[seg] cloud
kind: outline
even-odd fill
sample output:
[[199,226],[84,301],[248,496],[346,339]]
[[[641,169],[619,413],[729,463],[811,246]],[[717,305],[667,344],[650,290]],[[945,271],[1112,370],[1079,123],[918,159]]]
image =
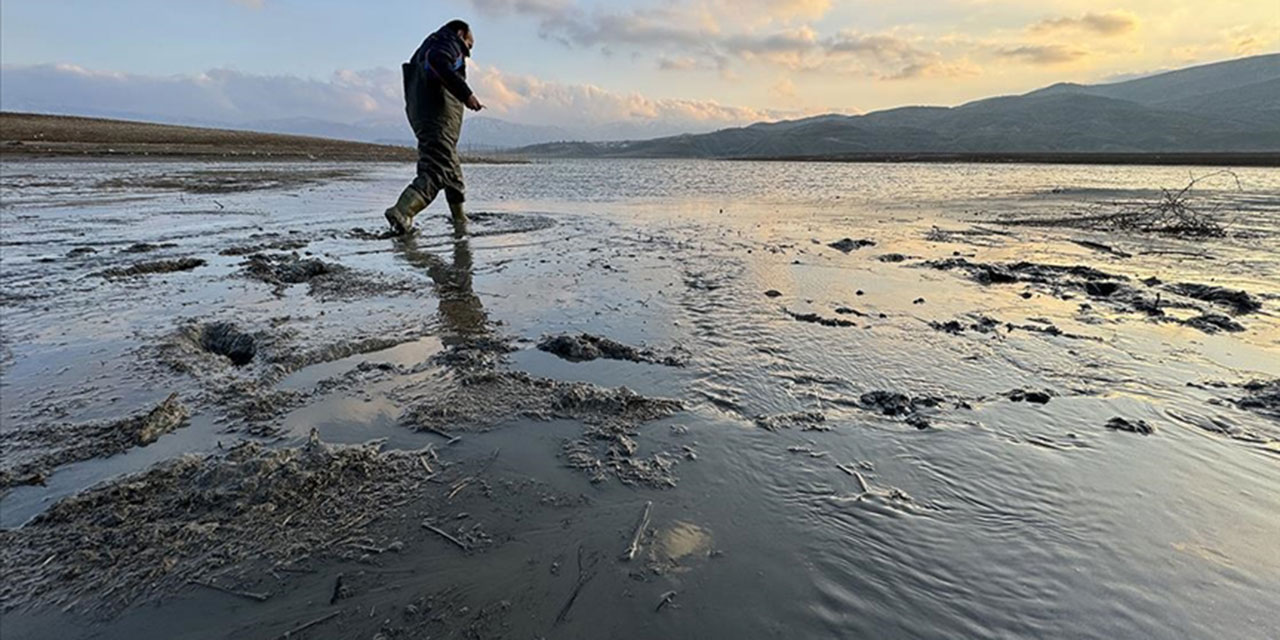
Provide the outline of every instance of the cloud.
[[1070,63],[1082,59],[1088,55],[1086,51],[1058,44],[1036,45],[1025,44],[1023,45],[1000,48],[995,51],[996,57],[1020,61],[1035,65],[1054,65]]
[[1043,20],[1031,26],[1030,30],[1035,33],[1047,33],[1068,30],[1073,30],[1090,32],[1104,36],[1116,36],[1128,33],[1136,29],[1138,25],[1138,19],[1134,14],[1122,11],[1114,11],[1105,13],[1087,13],[1078,17],[1062,17]]
[[[216,69],[193,75],[154,76],[91,70],[72,65],[4,66],[0,66],[0,79],[5,89],[0,95],[0,109],[143,119],[177,123],[247,126],[279,120],[308,119],[350,125],[379,124],[403,125],[403,101],[399,69],[339,70],[323,81],[284,75],[271,76]],[[489,108],[484,114],[524,124],[555,125],[573,132],[620,122],[641,125],[665,132],[707,130],[796,115],[792,111],[756,109],[722,104],[713,100],[652,98],[637,92],[615,92],[593,85],[549,82],[533,76],[506,73],[495,66],[472,64],[469,82]]]

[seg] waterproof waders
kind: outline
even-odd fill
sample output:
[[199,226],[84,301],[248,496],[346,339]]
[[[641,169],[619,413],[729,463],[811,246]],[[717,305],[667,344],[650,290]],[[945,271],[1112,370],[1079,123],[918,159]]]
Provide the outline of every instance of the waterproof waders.
[[427,38],[408,62],[402,66],[407,117],[417,140],[418,157],[416,177],[385,215],[395,233],[406,233],[411,231],[414,217],[426,207],[443,189],[456,225],[466,225],[462,205],[465,200],[465,188],[457,147],[463,119],[464,103],[472,93],[465,80],[465,60],[469,52],[466,45],[454,30],[443,28]]

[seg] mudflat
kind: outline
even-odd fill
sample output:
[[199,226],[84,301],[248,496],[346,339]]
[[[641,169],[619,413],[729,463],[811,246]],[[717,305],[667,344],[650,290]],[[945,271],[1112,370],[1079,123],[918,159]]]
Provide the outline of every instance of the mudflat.
[[0,526],[0,600],[5,638],[832,637],[1275,637],[1280,579],[1274,539],[1280,495],[1280,185],[1274,171],[1194,169],[1195,190],[1187,168],[1046,165],[876,164],[606,160],[468,166],[469,233],[455,237],[441,202],[419,217],[419,234],[393,238],[380,215],[413,171],[410,163],[6,160],[0,188]]

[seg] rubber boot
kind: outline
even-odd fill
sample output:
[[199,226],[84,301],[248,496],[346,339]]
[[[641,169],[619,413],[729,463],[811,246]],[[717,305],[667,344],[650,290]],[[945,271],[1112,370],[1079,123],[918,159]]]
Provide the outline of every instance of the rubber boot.
[[411,232],[413,221],[413,217],[426,208],[428,203],[418,191],[411,187],[406,187],[397,200],[396,204],[386,210],[385,216],[393,231],[401,235]]
[[453,224],[455,237],[460,238],[467,236],[467,220],[462,203],[449,203],[449,207]]

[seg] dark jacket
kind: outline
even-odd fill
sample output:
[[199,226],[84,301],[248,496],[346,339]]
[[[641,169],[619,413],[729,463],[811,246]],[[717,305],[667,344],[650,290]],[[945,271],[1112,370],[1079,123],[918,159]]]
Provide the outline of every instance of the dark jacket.
[[460,101],[465,103],[473,93],[466,82],[466,59],[469,55],[469,49],[455,31],[444,27],[426,38],[410,59],[409,64],[425,72],[427,85],[435,84],[442,85]]

